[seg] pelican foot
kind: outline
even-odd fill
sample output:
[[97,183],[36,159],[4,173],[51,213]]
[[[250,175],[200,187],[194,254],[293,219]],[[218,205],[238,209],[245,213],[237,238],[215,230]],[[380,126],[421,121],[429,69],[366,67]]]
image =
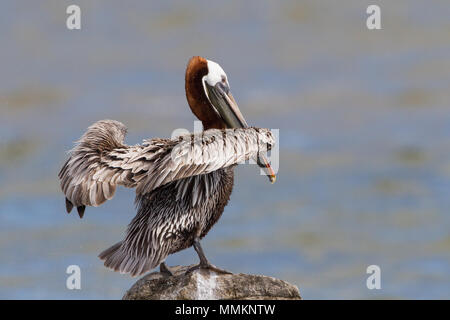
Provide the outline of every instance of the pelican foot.
[[211,264],[206,257],[204,253],[200,243],[199,238],[195,238],[193,242],[193,246],[199,257],[200,261],[201,262],[197,265],[188,269],[185,274],[187,274],[199,269],[204,269],[216,272],[216,273],[225,274],[232,274],[232,273],[226,270],[221,269]]
[[199,263],[201,264],[199,264],[188,269],[185,274],[187,274],[191,273],[196,270],[201,270],[201,269],[213,271],[220,274],[232,274],[232,272],[219,268],[209,263],[205,264]]
[[170,269],[165,263],[166,262],[162,262],[160,265],[160,273],[161,273],[166,276],[174,276],[173,272]]

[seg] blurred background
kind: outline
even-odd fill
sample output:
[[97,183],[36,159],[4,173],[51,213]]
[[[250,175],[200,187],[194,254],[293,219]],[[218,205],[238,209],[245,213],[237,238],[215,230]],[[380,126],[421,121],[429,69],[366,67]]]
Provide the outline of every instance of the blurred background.
[[[184,96],[184,70],[190,56],[200,55],[220,63],[227,73],[233,93],[249,124],[280,130],[280,166],[277,183],[271,185],[255,166],[241,166],[237,171],[234,192],[222,218],[202,243],[211,262],[231,271],[274,276],[296,284],[305,299],[398,298],[450,298],[450,106],[450,6],[444,1],[304,1],[87,1],[8,1],[0,4],[0,299],[119,299],[137,279],[107,270],[96,255],[123,238],[127,225],[135,214],[133,190],[119,189],[114,199],[97,208],[88,208],[82,221],[75,213],[67,216],[57,174],[75,140],[95,121],[107,118],[119,120],[130,128],[126,143],[137,144],[144,138],[169,137],[175,128],[193,129],[193,118]],[[66,290],[66,266],[78,264],[82,272],[82,290]],[[80,5],[82,29],[71,31],[66,28],[66,7],[72,4]],[[366,267],[375,263],[381,267],[381,290],[366,289]],[[368,30],[366,8],[371,4],[380,5],[382,30]],[[197,256],[192,248],[167,258],[169,265],[197,263]]]

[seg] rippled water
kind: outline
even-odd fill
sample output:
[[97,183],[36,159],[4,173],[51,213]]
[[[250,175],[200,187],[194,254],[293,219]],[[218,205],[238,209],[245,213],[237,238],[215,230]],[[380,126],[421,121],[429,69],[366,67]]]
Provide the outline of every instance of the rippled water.
[[[139,143],[142,138],[168,137],[175,128],[193,129],[193,118],[184,99],[184,68],[190,56],[201,55],[219,62],[227,73],[234,95],[250,125],[280,129],[280,168],[277,183],[272,185],[251,166],[237,168],[235,190],[222,218],[203,241],[208,257],[216,264],[232,271],[271,275],[297,284],[304,298],[450,298],[450,154],[450,6],[442,1],[378,1],[382,10],[382,30],[370,31],[365,27],[367,1],[346,1],[338,6],[335,1],[209,1],[152,3],[148,1],[76,1],[82,7],[82,31],[68,31],[65,27],[65,9],[72,1],[4,1],[0,13],[0,206],[0,298],[120,298],[136,279],[106,270],[96,255],[122,238],[127,224],[134,216],[133,191],[121,189],[113,200],[98,208],[88,208],[84,219],[65,214],[64,202],[56,175],[73,143],[92,122],[106,118],[118,119],[129,127],[128,144]],[[68,291],[65,286],[67,265],[78,264],[82,271],[82,290]],[[378,264],[382,272],[382,290],[366,289],[366,266]],[[167,259],[169,264],[192,264],[198,259],[190,248]]]

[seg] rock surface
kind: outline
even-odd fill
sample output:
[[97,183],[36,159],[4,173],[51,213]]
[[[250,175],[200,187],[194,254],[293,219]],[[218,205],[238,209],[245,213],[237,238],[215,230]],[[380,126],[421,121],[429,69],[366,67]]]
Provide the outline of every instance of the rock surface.
[[267,276],[243,274],[220,274],[207,270],[197,270],[189,274],[185,274],[186,270],[192,266],[177,266],[170,269],[174,272],[174,276],[170,276],[156,272],[151,273],[138,280],[127,292],[122,299],[127,300],[206,300],[210,299],[231,300],[235,299],[254,300],[258,299],[267,300],[297,300],[301,299],[299,291],[297,287],[284,281]]

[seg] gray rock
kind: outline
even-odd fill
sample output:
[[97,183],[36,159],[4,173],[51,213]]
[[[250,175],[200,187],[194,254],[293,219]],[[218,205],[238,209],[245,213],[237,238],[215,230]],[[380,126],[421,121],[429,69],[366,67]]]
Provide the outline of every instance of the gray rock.
[[271,277],[259,275],[239,274],[220,274],[207,270],[197,270],[188,274],[184,274],[190,266],[177,266],[170,269],[174,272],[174,276],[168,276],[159,272],[154,272],[147,275],[137,281],[127,292],[122,299],[127,300],[191,300],[208,299],[231,300],[235,299],[254,300],[258,299],[267,300],[297,300],[301,299],[299,291],[297,287],[284,281]]

